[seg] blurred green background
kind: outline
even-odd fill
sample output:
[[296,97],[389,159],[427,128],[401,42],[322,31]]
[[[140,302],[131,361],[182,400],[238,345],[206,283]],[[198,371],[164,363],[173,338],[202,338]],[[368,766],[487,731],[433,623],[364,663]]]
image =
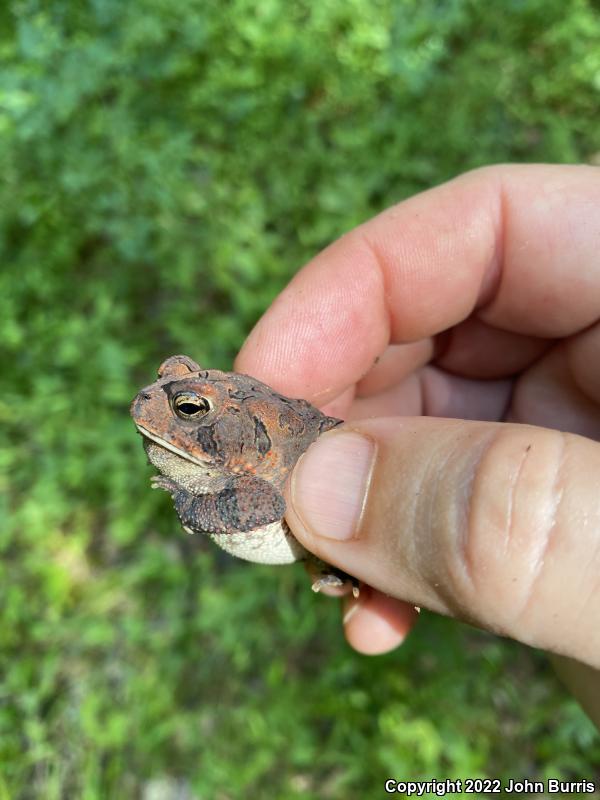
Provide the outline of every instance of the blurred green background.
[[401,651],[375,660],[355,655],[343,642],[336,604],[311,595],[301,568],[264,568],[233,561],[181,532],[166,494],[148,491],[150,470],[128,415],[128,402],[166,354],[185,351],[207,366],[227,368],[253,323],[302,262],[349,228],[405,196],[478,165],[503,161],[600,162],[600,20],[597,1],[587,0],[335,0],[305,1],[7,0],[0,9],[0,389],[0,798],[140,798],[144,800],[382,797],[384,778],[491,776],[583,778],[600,759],[600,746],[590,723],[562,690],[541,654],[426,614]]

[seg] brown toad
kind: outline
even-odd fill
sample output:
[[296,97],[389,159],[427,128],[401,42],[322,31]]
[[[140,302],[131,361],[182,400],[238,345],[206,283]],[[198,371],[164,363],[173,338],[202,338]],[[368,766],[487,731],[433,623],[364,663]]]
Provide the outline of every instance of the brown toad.
[[[251,376],[204,369],[187,356],[179,355],[166,359],[159,368],[157,381],[140,391],[131,403],[131,415],[142,437],[149,460],[162,474],[151,479],[153,487],[168,490],[184,529],[189,533],[204,532],[228,553],[246,560],[268,564],[283,564],[301,560],[312,561],[311,573],[317,576],[313,589],[343,586],[349,579],[345,574],[325,565],[305,550],[292,534],[284,518],[286,507],[282,489],[296,461],[320,434],[340,424],[341,420],[326,416],[305,400],[286,398]],[[353,592],[358,590],[353,580]]]

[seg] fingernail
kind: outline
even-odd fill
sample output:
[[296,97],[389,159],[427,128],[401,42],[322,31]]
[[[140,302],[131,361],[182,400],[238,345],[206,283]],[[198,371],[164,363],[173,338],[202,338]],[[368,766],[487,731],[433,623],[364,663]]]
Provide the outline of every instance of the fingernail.
[[291,487],[291,497],[294,509],[307,529],[320,536],[331,539],[344,540],[353,538],[357,533],[366,498],[376,450],[374,441],[355,432],[336,432],[322,437],[307,450],[296,467]]

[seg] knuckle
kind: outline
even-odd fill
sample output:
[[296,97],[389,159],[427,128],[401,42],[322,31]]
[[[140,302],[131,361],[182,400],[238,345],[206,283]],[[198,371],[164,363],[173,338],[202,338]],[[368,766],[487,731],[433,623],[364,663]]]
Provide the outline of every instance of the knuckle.
[[557,531],[556,523],[561,497],[561,474],[564,457],[565,437],[560,432],[512,426],[502,430],[492,442],[480,464],[475,478],[467,532],[465,552],[474,586],[487,607],[506,625],[514,622],[536,595],[536,590],[545,568],[546,554]]
[[479,452],[472,453],[472,459],[464,490],[457,497],[457,511],[450,535],[454,538],[453,544],[446,549],[448,556],[446,566],[448,591],[459,610],[470,609],[470,615],[495,624],[501,629],[509,629],[536,599],[539,585],[544,579],[548,552],[554,545],[563,490],[562,471],[564,461],[565,437],[558,432],[537,429],[527,426],[501,426],[482,442]]

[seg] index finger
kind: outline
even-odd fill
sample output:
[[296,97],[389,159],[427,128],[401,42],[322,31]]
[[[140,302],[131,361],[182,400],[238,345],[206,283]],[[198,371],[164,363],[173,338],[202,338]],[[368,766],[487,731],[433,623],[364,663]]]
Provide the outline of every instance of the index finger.
[[402,202],[341,237],[312,260],[292,280],[253,329],[236,360],[236,369],[256,376],[288,394],[323,403],[361,378],[389,343],[405,343],[432,336],[473,315],[500,329],[551,339],[576,333],[596,321],[600,307],[600,170],[589,166],[511,165],[482,168]]

